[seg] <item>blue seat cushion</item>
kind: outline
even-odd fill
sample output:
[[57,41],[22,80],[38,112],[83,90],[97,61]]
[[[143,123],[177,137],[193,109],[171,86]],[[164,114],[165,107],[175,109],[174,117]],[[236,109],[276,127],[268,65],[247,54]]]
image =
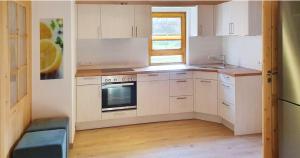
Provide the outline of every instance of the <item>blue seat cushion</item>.
[[39,131],[26,133],[21,139],[18,143],[13,152],[13,158],[42,158],[40,157],[47,158],[66,158],[67,154],[66,147],[66,130],[62,129],[56,129],[58,130]]
[[65,129],[67,134],[67,147],[66,145],[67,154],[68,156],[69,144],[69,119],[67,117],[64,117],[60,118],[49,118],[37,119],[33,121],[32,122],[28,128],[27,128],[25,132],[43,131],[44,130],[62,129]]

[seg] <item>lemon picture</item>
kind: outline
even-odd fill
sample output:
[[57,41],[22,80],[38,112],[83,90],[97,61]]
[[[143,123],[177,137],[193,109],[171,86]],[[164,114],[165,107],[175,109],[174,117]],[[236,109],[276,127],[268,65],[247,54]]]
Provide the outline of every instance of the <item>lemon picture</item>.
[[51,39],[53,35],[51,28],[46,24],[41,22],[40,25],[40,39]]
[[58,70],[61,64],[62,60],[62,51],[60,47],[51,40],[47,39],[41,39],[40,44],[40,69],[42,74],[46,74],[54,72]]

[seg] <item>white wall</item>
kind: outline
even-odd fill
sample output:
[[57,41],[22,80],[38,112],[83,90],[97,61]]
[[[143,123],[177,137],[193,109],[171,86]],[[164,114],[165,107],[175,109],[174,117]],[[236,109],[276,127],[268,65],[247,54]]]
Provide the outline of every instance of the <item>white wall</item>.
[[77,40],[77,62],[78,66],[83,65],[96,65],[102,68],[126,67],[143,67],[148,65],[148,39],[144,38],[139,38],[135,39],[113,39],[91,40]]
[[[32,4],[32,62],[32,115],[33,119],[42,118],[53,117],[68,116],[70,119],[71,138],[70,141],[73,142],[75,127],[75,120],[73,112],[75,108],[74,95],[74,86],[75,66],[74,62],[75,58],[75,43],[74,39],[76,38],[74,34],[76,25],[74,20],[75,14],[74,10],[75,6],[74,2],[68,1],[33,1]],[[63,29],[64,37],[63,65],[64,71],[64,78],[55,80],[40,80],[40,71],[39,36],[39,23],[41,18],[63,18],[64,26],[64,31]]]
[[189,60],[189,64],[193,65],[198,64],[205,64],[214,62],[216,61],[212,61],[208,60],[208,57],[211,56],[217,56],[222,54],[222,38],[220,37],[190,37],[190,49],[189,47],[190,53],[188,59]]
[[224,37],[223,40],[223,52],[226,56],[226,62],[229,64],[236,65],[244,67],[249,68],[260,70],[262,70],[262,36],[234,36],[232,37]]

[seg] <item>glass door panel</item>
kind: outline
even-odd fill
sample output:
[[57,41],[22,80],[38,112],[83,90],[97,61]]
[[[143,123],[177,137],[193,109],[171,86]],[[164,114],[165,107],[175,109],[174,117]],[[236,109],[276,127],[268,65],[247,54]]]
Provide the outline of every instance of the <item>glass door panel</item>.
[[10,78],[10,90],[11,106],[12,106],[16,104],[18,100],[17,99],[18,84],[17,83],[17,73],[11,73]]
[[8,4],[8,26],[9,30],[8,28],[10,34],[16,34],[17,32],[17,4],[14,2],[13,1],[9,1]]
[[18,62],[19,67],[21,67],[27,64],[27,46],[26,48],[27,41],[25,36],[20,36],[19,38],[18,47],[19,45],[18,49],[19,48],[18,52],[19,64]]
[[26,11],[25,7],[19,5],[18,8],[18,23],[19,35],[23,36],[24,35],[26,34]]
[[25,67],[26,68],[22,68],[19,72],[19,80],[18,78],[19,82],[18,96],[18,100],[21,100],[25,95],[26,97],[27,91],[27,68]]
[[17,69],[17,47],[18,49],[17,40],[15,38],[11,38],[10,40],[9,38],[9,47],[10,61],[10,65],[11,71],[16,71]]

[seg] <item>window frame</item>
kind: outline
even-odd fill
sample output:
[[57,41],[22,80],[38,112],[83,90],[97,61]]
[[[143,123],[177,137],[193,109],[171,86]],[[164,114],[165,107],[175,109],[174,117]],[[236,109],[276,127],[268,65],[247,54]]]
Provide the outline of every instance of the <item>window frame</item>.
[[[186,62],[186,12],[152,12],[152,18],[158,17],[159,18],[181,18],[181,39],[180,37],[181,43],[181,48],[179,49],[175,49],[157,50],[153,50],[152,46],[153,38],[152,33],[149,39],[149,64],[152,65],[159,65],[178,64],[185,64]],[[164,63],[152,63],[151,61],[151,57],[154,56],[167,56],[169,55],[181,55],[182,57],[182,62]],[[175,38],[169,37],[165,38],[157,37],[159,38],[156,41],[177,40],[179,40],[179,38]]]

